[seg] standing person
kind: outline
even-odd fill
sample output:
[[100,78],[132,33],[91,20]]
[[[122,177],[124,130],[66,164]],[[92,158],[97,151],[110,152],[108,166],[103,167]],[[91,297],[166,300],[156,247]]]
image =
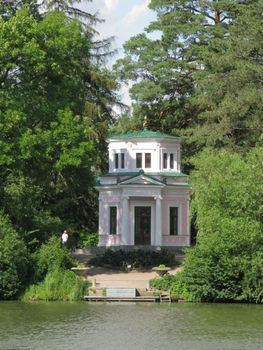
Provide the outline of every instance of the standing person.
[[66,230],[65,229],[61,237],[61,239],[62,247],[65,248],[67,247],[68,238],[69,238],[68,234]]

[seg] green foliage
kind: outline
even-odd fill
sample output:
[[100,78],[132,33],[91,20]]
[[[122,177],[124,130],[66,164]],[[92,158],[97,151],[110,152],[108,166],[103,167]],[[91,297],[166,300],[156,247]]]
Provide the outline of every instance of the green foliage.
[[23,241],[19,239],[18,235],[11,225],[8,219],[0,211],[0,299],[12,299],[16,298],[23,289],[27,279],[28,275],[30,261],[28,252]]
[[150,280],[150,286],[156,289],[163,291],[170,291],[172,299],[180,299],[191,300],[191,295],[188,290],[184,279],[184,275],[182,271],[178,271],[175,275],[171,275],[167,274],[161,277],[153,278],[155,279]]
[[172,299],[180,299],[191,300],[191,295],[188,290],[184,279],[184,275],[182,271],[180,271],[173,275],[167,274],[161,277],[157,277],[151,280],[150,281],[150,285],[151,287],[161,291],[170,291]]
[[86,280],[84,280],[74,274],[74,272],[66,270],[57,270],[53,271],[50,271],[46,276],[43,282],[30,286],[23,296],[22,300],[34,300],[57,301],[78,301],[83,300],[83,297],[88,294],[88,289],[91,284]]
[[175,262],[173,254],[168,251],[164,249],[157,251],[141,250],[141,249],[130,251],[125,251],[121,249],[114,251],[110,249],[106,249],[106,251],[100,256],[92,259],[89,263],[99,266],[109,266],[117,268],[126,268],[128,264],[135,268],[148,268],[152,267],[157,266],[162,263],[168,266],[173,266]]
[[[262,257],[262,253],[258,255],[263,244],[262,237],[262,232],[258,223],[242,218],[232,218],[222,217],[220,213],[214,212],[210,219],[206,219],[206,225],[199,237],[197,246],[188,252],[184,268],[184,280],[194,301],[241,301],[260,302],[260,292],[262,295],[263,286],[262,282],[263,270],[255,266],[254,272],[251,268],[255,261],[254,254]],[[247,284],[250,279],[255,283]],[[246,292],[244,294],[244,288],[246,288]]]
[[[117,86],[109,72],[97,62],[93,61],[95,47],[81,24],[76,20],[69,19],[66,15],[59,11],[43,14],[41,20],[36,16],[31,16],[27,8],[17,11],[15,2],[9,6],[14,6],[14,14],[7,20],[0,18],[0,133],[0,206],[9,215],[14,227],[29,235],[24,239],[31,250],[35,250],[53,232],[58,232],[65,226],[80,229],[87,226],[89,231],[97,228],[97,196],[93,187],[95,177],[100,167],[104,167],[107,148],[105,141],[108,126],[111,122],[111,106],[116,102],[116,96],[113,91]],[[98,152],[94,151],[95,146]]]
[[148,127],[154,130],[159,129],[185,138],[183,162],[192,167],[190,156],[196,154],[205,146],[216,148],[229,147],[244,151],[255,145],[263,134],[261,109],[262,103],[262,30],[262,4],[261,0],[249,1],[207,1],[199,0],[195,1],[181,0],[172,1],[166,0],[151,0],[149,6],[156,14],[156,19],[146,28],[144,32],[133,37],[124,44],[125,57],[118,60],[115,69],[120,80],[131,85],[130,92],[133,103],[133,115],[126,124],[127,116],[118,121],[117,129],[142,129],[144,115],[148,117]]
[[196,169],[191,176],[191,180],[194,189],[192,210],[196,213],[198,228],[202,231],[207,219],[211,217],[210,212],[212,210],[220,211],[221,215],[225,217],[241,217],[245,219],[257,221],[262,224],[263,220],[263,200],[262,196],[263,190],[263,148],[259,146],[251,150],[245,158],[233,152],[228,151],[214,152],[210,150],[204,151],[201,156],[195,159],[195,165]]
[[171,288],[175,280],[175,275],[165,274],[165,275],[161,277],[157,277],[151,280],[150,281],[150,286],[159,290],[166,291],[172,290],[171,289]]
[[88,246],[98,246],[99,238],[99,236],[97,232],[95,233],[91,233],[81,232],[80,235],[78,242],[78,248],[84,248]]
[[68,269],[76,265],[75,261],[70,257],[70,253],[67,249],[63,249],[60,245],[60,239],[55,236],[52,236],[47,243],[43,244],[39,250],[36,255],[36,278],[38,279],[46,275],[46,273],[51,272],[58,270]]
[[165,276],[152,281],[151,285],[156,288],[164,290],[169,290],[174,297],[197,302],[240,302],[263,303],[263,211],[263,184],[263,147],[256,147],[247,154],[246,158],[229,151],[214,152],[206,150],[195,160],[196,169],[192,174],[192,181],[194,189],[192,211],[196,218],[198,229],[197,243],[195,247],[186,251],[186,256],[182,271],[174,276]]
[[192,175],[194,191],[193,210],[195,214],[199,231],[197,239],[197,245],[191,250],[187,251],[183,274],[183,279],[191,296],[192,301],[239,301],[262,302],[263,286],[262,254],[263,240],[262,232],[263,204],[262,192],[263,158],[262,147],[257,147],[250,152],[245,159],[232,152],[223,151],[216,153],[205,151],[196,161],[197,170]]
[[193,129],[192,140],[203,140],[203,144],[209,145],[217,148],[224,146],[245,150],[255,145],[263,134],[261,109],[262,103],[261,81],[263,72],[262,59],[263,52],[261,27],[263,6],[262,1],[246,1],[239,5],[236,19],[230,27],[228,36],[214,36],[208,45],[206,51],[202,56],[202,65],[207,68],[193,74],[196,81],[196,92],[194,100],[194,104],[199,112],[199,129]]

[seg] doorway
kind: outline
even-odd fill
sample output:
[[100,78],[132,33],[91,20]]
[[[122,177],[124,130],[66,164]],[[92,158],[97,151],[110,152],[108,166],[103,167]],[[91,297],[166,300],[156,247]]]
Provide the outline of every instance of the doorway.
[[134,223],[135,246],[136,245],[150,245],[151,243],[151,206],[135,206],[134,209],[134,216],[135,214]]

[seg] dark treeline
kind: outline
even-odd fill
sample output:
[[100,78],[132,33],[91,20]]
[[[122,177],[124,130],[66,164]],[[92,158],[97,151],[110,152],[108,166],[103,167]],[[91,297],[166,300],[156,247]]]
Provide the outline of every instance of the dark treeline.
[[[72,233],[91,232],[97,229],[97,195],[93,188],[96,175],[106,170],[107,156],[105,139],[109,129],[120,132],[142,129],[143,119],[147,115],[148,128],[184,137],[184,170],[190,172],[193,189],[192,215],[197,234],[197,245],[188,252],[183,272],[175,278],[170,287],[176,294],[189,300],[202,301],[233,301],[262,302],[263,298],[263,233],[263,151],[262,147],[263,137],[263,42],[262,21],[263,5],[261,0],[194,0],[152,0],[149,6],[156,14],[156,21],[150,23],[145,32],[130,39],[124,46],[125,57],[120,59],[112,72],[105,68],[105,61],[110,50],[110,40],[98,41],[96,35],[96,24],[101,20],[94,15],[78,9],[79,0],[43,0],[41,5],[35,0],[3,0],[0,5],[0,253],[0,299],[16,298],[28,283],[42,281],[46,273],[52,273],[48,268],[40,275],[38,269],[40,256],[45,249],[52,251],[52,237],[67,227]],[[113,106],[119,102],[116,92],[120,83],[133,83],[130,91],[133,102],[132,115],[124,114],[114,123]]]

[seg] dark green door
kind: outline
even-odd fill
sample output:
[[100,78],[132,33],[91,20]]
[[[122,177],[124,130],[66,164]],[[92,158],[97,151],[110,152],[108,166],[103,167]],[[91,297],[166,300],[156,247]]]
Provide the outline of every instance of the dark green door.
[[135,245],[150,245],[151,243],[151,207],[145,206],[141,206],[139,207],[135,207]]

